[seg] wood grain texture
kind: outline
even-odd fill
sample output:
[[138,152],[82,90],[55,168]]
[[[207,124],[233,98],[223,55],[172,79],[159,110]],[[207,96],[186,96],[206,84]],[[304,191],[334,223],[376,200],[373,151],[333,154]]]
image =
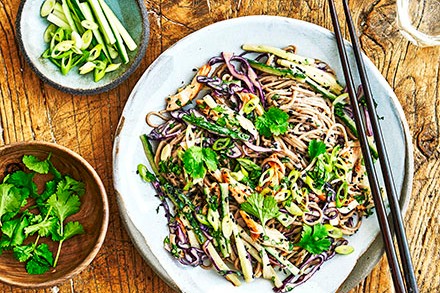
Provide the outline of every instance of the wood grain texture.
[[[286,16],[311,22],[332,29],[326,0],[145,0],[151,26],[150,41],[146,56],[140,66],[128,80],[114,90],[95,96],[74,96],[62,93],[41,82],[25,62],[15,40],[15,18],[20,2],[16,0],[0,0],[0,145],[18,141],[41,140],[59,143],[79,153],[93,165],[103,180],[109,194],[110,214],[109,228],[106,240],[98,256],[84,272],[65,283],[57,286],[60,292],[173,292],[145,263],[132,244],[121,222],[112,183],[112,143],[119,117],[130,92],[143,72],[160,53],[188,34],[217,21],[247,15],[261,14]],[[400,35],[395,24],[395,0],[351,0],[350,4],[364,51],[377,67],[395,91],[402,105],[409,123],[415,149],[415,170],[414,187],[409,210],[405,218],[408,236],[421,292],[440,292],[440,178],[439,113],[440,48],[416,48]],[[393,292],[386,261],[384,257],[366,279],[353,289],[350,293]],[[53,287],[43,290],[27,290],[0,284],[0,292],[55,292]],[[338,5],[339,14],[343,16],[342,7]]]

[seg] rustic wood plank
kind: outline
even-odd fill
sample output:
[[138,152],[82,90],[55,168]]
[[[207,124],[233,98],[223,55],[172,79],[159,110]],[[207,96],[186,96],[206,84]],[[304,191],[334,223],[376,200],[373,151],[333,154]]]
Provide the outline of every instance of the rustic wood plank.
[[[68,282],[57,286],[60,292],[174,292],[146,264],[133,246],[118,214],[116,199],[112,186],[112,143],[119,117],[130,92],[143,72],[160,53],[185,36],[211,23],[235,17],[258,14],[277,15],[297,18],[332,29],[326,0],[205,0],[145,0],[151,25],[150,41],[146,56],[139,67],[129,79],[117,88],[101,95],[77,97],[65,94],[42,83],[25,62],[15,41],[15,17],[20,1],[0,0],[0,145],[25,140],[40,140],[56,142],[78,152],[94,166],[103,180],[109,194],[111,216],[106,242],[95,260],[86,270]],[[405,218],[408,235],[421,292],[440,292],[440,267],[434,264],[440,263],[440,219],[438,213],[440,208],[439,113],[440,48],[418,48],[410,44],[399,33],[395,24],[394,1],[388,0],[350,1],[354,19],[360,33],[361,43],[366,54],[376,65],[395,91],[402,105],[409,123],[415,149],[415,175],[413,195],[410,202],[410,208]],[[386,260],[384,257],[368,277],[350,292],[393,292]],[[0,283],[0,292],[52,292],[51,288],[39,290],[21,289]],[[338,11],[342,16],[342,8],[338,2]]]

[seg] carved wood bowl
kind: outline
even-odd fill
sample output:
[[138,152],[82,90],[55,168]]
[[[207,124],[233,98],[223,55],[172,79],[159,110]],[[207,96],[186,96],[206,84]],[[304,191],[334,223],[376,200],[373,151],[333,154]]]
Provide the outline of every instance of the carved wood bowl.
[[[64,175],[68,175],[76,180],[82,181],[85,185],[85,194],[81,196],[81,206],[79,212],[69,217],[64,221],[78,221],[83,225],[85,233],[72,237],[63,243],[60,256],[56,267],[41,275],[31,275],[26,272],[24,263],[18,262],[13,256],[10,250],[4,252],[0,256],[0,281],[16,286],[32,288],[53,286],[66,281],[86,268],[92,261],[98,252],[104,240],[107,230],[109,213],[107,195],[103,184],[97,173],[87,161],[71,150],[57,144],[32,141],[0,146],[0,184],[8,173],[25,167],[21,161],[23,155],[33,155],[43,160],[52,152],[51,161],[57,170]],[[34,180],[40,193],[44,188],[44,184],[50,175],[35,175]],[[55,256],[58,246],[58,242],[54,242],[46,237],[41,237],[38,243],[47,243]],[[36,235],[27,238],[23,244],[27,244],[35,240]],[[28,203],[24,208],[34,205],[33,199],[28,199]]]

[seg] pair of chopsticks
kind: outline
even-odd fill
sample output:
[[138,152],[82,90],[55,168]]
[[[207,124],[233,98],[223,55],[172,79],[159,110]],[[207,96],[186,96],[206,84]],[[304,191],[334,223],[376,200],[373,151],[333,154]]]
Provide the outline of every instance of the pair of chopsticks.
[[[366,134],[364,123],[356,96],[353,80],[335,6],[334,0],[328,0],[339,53],[348,92],[352,107],[367,173],[383,239],[394,286],[397,293],[404,292],[418,292],[418,290],[402,218],[399,206],[397,195],[381,129],[378,120],[376,110],[372,96],[360,48],[359,42],[350,13],[347,0],[342,0],[346,20],[352,44],[358,70],[362,85],[373,130],[375,142],[378,150],[380,166],[382,172],[390,208],[391,218],[391,224],[389,223],[381,193],[377,175],[371,155]],[[393,240],[392,229],[395,233],[400,257],[400,265]]]

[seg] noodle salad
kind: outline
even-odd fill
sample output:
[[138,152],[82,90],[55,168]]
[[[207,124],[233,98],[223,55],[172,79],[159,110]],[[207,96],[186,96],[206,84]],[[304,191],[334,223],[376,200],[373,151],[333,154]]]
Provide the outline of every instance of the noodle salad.
[[[168,222],[169,235],[164,239],[164,247],[183,265],[212,268],[236,286],[260,277],[272,281],[275,293],[289,291],[308,280],[324,262],[337,254],[350,254],[354,249],[345,238],[358,230],[364,217],[371,213],[372,203],[366,174],[348,97],[331,68],[322,61],[297,55],[293,45],[283,49],[258,45],[242,45],[244,53],[240,55],[224,52],[214,57],[198,69],[192,81],[167,98],[165,110],[147,113],[146,122],[153,128],[150,133],[140,136],[152,172],[144,165],[138,164],[138,172],[143,179],[153,185],[163,208]],[[153,117],[164,119],[160,125],[152,124]],[[372,139],[370,145],[373,156],[377,155]],[[358,94],[362,105],[362,88]]]

